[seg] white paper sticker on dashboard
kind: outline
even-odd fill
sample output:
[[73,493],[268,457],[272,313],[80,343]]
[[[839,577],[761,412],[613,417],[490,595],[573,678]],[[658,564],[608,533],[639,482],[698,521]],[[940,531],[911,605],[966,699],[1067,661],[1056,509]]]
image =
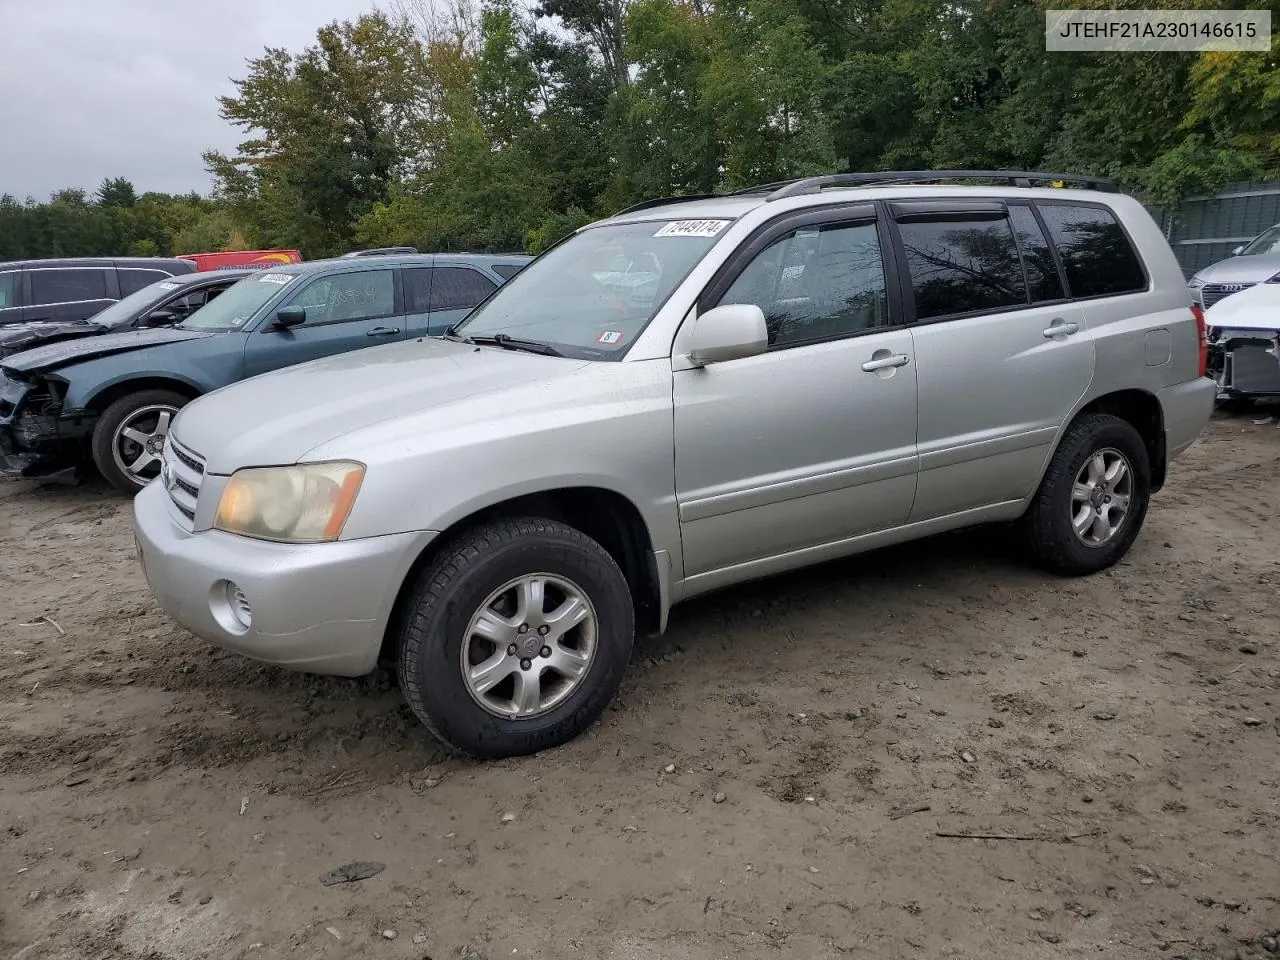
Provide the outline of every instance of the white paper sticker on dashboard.
[[714,237],[726,227],[732,221],[716,219],[712,220],[685,220],[668,222],[655,233],[654,237]]
[[266,273],[261,275],[257,278],[262,282],[267,282],[282,285],[287,285],[293,279],[293,275],[274,273]]

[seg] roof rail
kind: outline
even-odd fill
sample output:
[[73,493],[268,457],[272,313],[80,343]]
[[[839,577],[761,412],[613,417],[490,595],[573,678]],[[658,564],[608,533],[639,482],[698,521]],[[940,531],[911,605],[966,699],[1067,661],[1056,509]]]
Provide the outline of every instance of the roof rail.
[[730,196],[741,196],[775,192],[777,190],[799,182],[805,178],[794,178],[791,179],[767,183],[757,185],[733,191],[728,194]]
[[613,216],[617,216],[658,206],[672,204],[710,199],[716,199],[716,195],[710,194],[695,194],[693,195],[663,197],[646,200],[635,204],[617,212]]
[[1033,181],[1046,182],[1058,181],[1082,185],[1087,188],[1107,192],[1118,192],[1117,185],[1107,179],[1067,173],[1000,170],[937,170],[933,171],[893,171],[835,174],[811,177],[781,184],[768,195],[768,201],[820,192],[829,187],[865,187],[909,183],[936,183],[959,180],[999,180],[1016,187],[1030,187]]

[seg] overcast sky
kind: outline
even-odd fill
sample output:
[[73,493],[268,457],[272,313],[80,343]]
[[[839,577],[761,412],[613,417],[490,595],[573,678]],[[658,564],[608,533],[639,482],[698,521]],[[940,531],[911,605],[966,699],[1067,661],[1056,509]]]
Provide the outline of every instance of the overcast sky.
[[57,188],[76,186],[93,192],[104,177],[127,176],[138,191],[207,192],[210,183],[200,158],[208,148],[233,151],[241,133],[219,118],[216,97],[233,92],[229,78],[244,78],[246,60],[275,45],[297,52],[314,41],[317,28],[336,19],[352,19],[375,6],[372,0],[0,0],[0,37],[5,38],[0,73],[0,193],[45,200]]

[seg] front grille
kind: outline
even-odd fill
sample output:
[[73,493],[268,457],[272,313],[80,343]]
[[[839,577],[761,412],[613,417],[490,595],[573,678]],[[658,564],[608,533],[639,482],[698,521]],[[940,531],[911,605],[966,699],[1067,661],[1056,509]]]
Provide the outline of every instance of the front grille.
[[162,479],[168,495],[178,510],[190,521],[194,521],[200,490],[204,477],[204,464],[199,455],[180,445],[171,432],[166,440],[163,456]]
[[1227,284],[1205,284],[1199,291],[1202,306],[1207,309],[1225,297],[1253,286],[1253,283],[1231,283]]

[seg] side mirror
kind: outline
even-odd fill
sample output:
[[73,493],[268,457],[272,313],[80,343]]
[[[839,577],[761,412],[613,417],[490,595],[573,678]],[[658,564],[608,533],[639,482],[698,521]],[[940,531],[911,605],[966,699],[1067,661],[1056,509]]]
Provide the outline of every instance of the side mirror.
[[144,317],[142,325],[148,327],[158,327],[171,325],[179,321],[179,315],[173,311],[161,309],[152,312]]
[[1245,248],[1245,245],[1237,245],[1231,252],[1233,256],[1240,255]]
[[714,308],[696,318],[689,342],[689,360],[699,366],[763,354],[769,344],[764,312],[755,304],[726,304]]
[[273,327],[277,329],[286,329],[303,324],[306,318],[306,308],[301,306],[286,306],[277,311]]

